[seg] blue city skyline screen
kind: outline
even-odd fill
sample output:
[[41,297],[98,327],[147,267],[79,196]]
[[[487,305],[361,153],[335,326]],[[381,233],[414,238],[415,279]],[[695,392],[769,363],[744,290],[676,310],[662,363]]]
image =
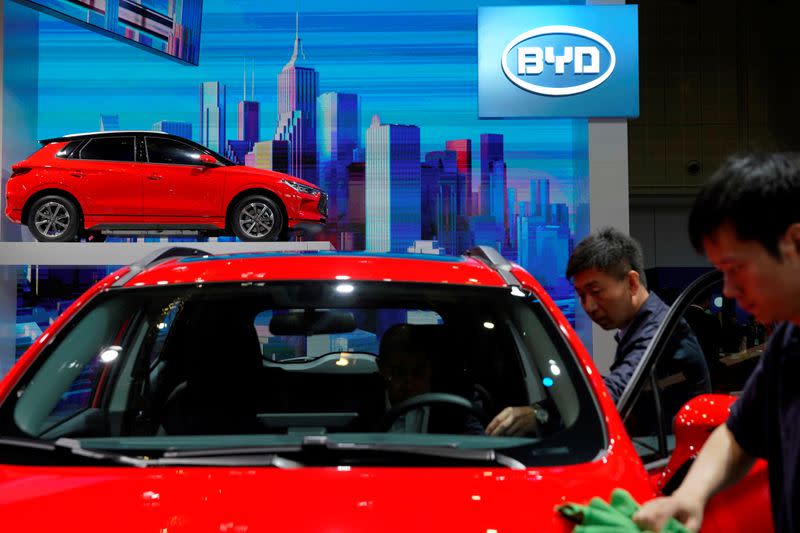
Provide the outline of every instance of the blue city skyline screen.
[[[202,4],[202,33],[197,66],[186,66],[143,52],[43,13],[40,19],[38,138],[103,129],[156,129],[189,137],[242,164],[292,174],[320,185],[329,195],[329,218],[326,230],[316,238],[329,240],[337,249],[460,254],[473,245],[490,245],[531,272],[572,316],[573,296],[564,273],[570,250],[588,231],[588,128],[586,119],[478,119],[477,2],[409,0],[400,6],[378,5],[361,1],[302,1],[299,8],[274,2],[205,0]],[[164,0],[135,2],[157,12],[175,4]],[[498,0],[485,5],[527,5],[531,2]]]

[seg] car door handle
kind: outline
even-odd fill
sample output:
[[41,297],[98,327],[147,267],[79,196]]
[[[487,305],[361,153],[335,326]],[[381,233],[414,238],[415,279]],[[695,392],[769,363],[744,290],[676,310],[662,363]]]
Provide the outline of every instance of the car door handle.
[[163,179],[163,176],[153,174],[153,175],[148,176],[148,179],[153,181],[157,181]]
[[70,172],[70,175],[77,178],[81,178],[84,177],[84,173],[80,171],[72,171],[74,172]]

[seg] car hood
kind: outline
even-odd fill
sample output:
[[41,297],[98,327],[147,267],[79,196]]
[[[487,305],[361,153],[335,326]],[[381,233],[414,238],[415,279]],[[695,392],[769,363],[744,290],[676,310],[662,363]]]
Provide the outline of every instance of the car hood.
[[225,167],[226,172],[232,176],[238,176],[256,181],[261,181],[266,180],[273,183],[283,179],[293,181],[311,187],[318,188],[318,186],[306,180],[290,175],[273,171],[260,169],[247,166],[237,165],[233,166]]
[[502,468],[381,468],[341,467],[282,470],[274,468],[188,467],[184,468],[0,467],[0,503],[4,532],[33,531],[129,531],[138,533],[296,531],[359,532],[457,531],[462,532],[569,532],[573,525],[558,515],[553,507],[566,501],[586,502],[595,495],[607,500],[613,487],[623,486],[640,501],[653,495],[640,467],[628,462],[628,469],[598,461],[593,464],[541,469],[513,470]]

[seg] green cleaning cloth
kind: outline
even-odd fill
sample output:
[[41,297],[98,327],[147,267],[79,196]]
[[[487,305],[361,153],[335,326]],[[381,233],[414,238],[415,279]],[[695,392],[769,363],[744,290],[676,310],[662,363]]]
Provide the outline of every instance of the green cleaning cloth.
[[[555,508],[563,516],[579,525],[574,528],[573,533],[638,533],[642,530],[632,521],[633,514],[639,509],[639,505],[628,492],[622,489],[615,489],[611,495],[610,504],[598,497],[592,498],[588,505],[581,505],[573,503],[566,503]],[[662,529],[660,533],[688,533],[687,529],[678,521],[672,517]]]

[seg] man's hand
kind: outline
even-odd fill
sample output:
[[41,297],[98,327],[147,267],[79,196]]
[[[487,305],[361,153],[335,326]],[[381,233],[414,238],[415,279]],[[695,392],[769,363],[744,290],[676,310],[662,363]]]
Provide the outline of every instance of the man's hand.
[[637,526],[642,530],[661,531],[668,520],[674,517],[693,533],[699,531],[702,522],[704,505],[700,498],[684,497],[676,493],[669,497],[656,498],[644,504],[632,517]]
[[537,428],[537,421],[533,407],[529,406],[521,407],[507,407],[496,416],[486,428],[485,433],[491,436],[519,436],[534,433]]

